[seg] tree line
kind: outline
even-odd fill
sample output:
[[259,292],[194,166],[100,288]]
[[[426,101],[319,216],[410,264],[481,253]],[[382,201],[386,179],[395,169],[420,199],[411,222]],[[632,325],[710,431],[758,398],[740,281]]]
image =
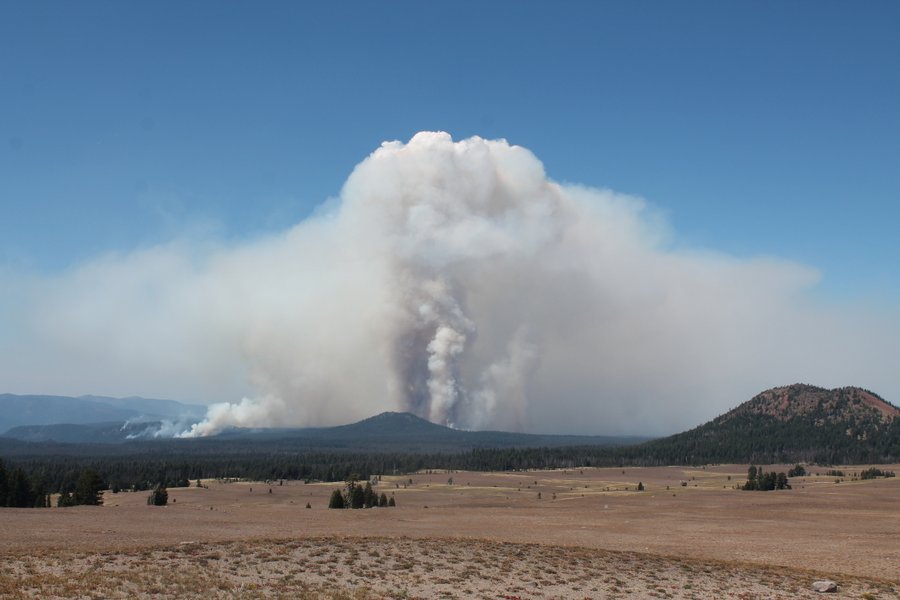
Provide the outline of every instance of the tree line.
[[30,477],[22,467],[7,468],[4,461],[0,458],[0,507],[14,507],[27,508],[48,506],[50,497],[41,489],[36,487]]

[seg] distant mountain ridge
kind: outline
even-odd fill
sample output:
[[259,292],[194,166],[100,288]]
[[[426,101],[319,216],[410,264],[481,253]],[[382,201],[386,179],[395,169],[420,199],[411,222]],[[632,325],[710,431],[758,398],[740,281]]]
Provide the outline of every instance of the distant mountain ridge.
[[202,405],[183,403],[171,400],[152,399],[137,397],[118,398],[86,395],[78,397],[47,395],[28,395],[0,394],[0,434],[14,427],[65,424],[89,424],[132,421],[137,419],[146,421],[163,420],[200,419],[206,414],[206,407]]
[[145,448],[150,444],[164,445],[177,443],[181,449],[192,443],[209,448],[218,445],[237,445],[275,450],[368,450],[402,452],[462,452],[479,448],[591,446],[620,446],[646,441],[646,437],[589,436],[515,433],[495,431],[472,431],[458,430],[435,424],[409,413],[386,412],[358,422],[334,427],[229,429],[215,436],[186,440],[175,440],[151,435],[159,423],[149,422],[123,424],[112,422],[80,424],[62,424],[13,427],[0,437],[0,441],[22,441],[37,444],[139,444]]
[[153,439],[147,435],[148,430],[158,430],[160,422],[116,422],[73,424],[24,425],[11,428],[5,433],[0,438],[35,443],[82,444],[101,444],[120,443],[133,439]]
[[635,449],[653,456],[675,458],[678,463],[743,462],[763,463],[805,461],[825,463],[878,463],[900,460],[900,409],[870,391],[856,387],[829,389],[803,384],[793,384],[764,391],[730,411],[692,430],[643,444]]
[[[131,454],[144,452],[212,455],[228,451],[244,455],[307,452],[361,452],[423,454],[447,453],[451,454],[494,449],[502,455],[494,464],[526,466],[530,465],[569,464],[582,460],[586,464],[674,464],[809,462],[829,464],[852,463],[883,463],[900,461],[900,410],[874,393],[861,388],[847,387],[830,390],[805,384],[794,384],[764,391],[726,413],[689,431],[649,441],[645,438],[625,437],[527,434],[491,431],[462,431],[438,425],[408,413],[383,413],[355,423],[333,427],[305,428],[229,429],[216,436],[189,440],[153,438],[154,422],[107,422],[70,425],[16,427],[0,437],[0,451],[7,454]],[[487,464],[484,453],[475,462]]]

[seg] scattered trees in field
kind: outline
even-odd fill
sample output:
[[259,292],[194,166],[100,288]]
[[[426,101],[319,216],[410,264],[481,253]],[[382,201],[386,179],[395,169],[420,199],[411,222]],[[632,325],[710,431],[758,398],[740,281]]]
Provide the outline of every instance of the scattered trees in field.
[[345,491],[338,489],[333,491],[330,498],[328,507],[337,509],[346,508],[358,509],[362,508],[383,507],[396,506],[393,496],[389,499],[384,492],[379,496],[374,490],[370,481],[367,481],[363,486],[353,479],[347,482]]
[[882,470],[876,467],[874,467],[864,470],[860,474],[860,479],[866,480],[869,479],[874,479],[880,477],[888,478],[896,476],[895,472],[891,471]]
[[743,490],[764,491],[787,489],[791,489],[786,475],[783,471],[778,473],[772,472],[765,473],[762,467],[751,465],[748,470],[748,479],[742,488]]

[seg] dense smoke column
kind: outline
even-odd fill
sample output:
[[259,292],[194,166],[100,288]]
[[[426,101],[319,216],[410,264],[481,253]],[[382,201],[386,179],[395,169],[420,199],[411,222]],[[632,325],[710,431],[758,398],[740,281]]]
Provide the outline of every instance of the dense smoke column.
[[455,144],[446,133],[421,133],[407,144],[387,143],[359,166],[344,188],[343,215],[366,224],[375,234],[363,239],[374,245],[371,254],[385,254],[390,258],[389,285],[401,314],[392,327],[393,340],[389,360],[395,382],[398,407],[438,423],[468,427],[489,421],[503,392],[494,389],[496,382],[489,372],[501,356],[494,356],[478,367],[469,353],[478,336],[479,320],[491,315],[472,315],[465,306],[465,297],[473,292],[473,275],[486,265],[502,260],[514,266],[530,259],[538,249],[557,237],[555,214],[559,214],[557,189],[544,178],[541,166],[528,151],[502,143],[475,138]]
[[182,435],[211,435],[229,427],[336,425],[392,410],[406,410],[433,421],[462,428],[595,433],[664,433],[705,420],[766,388],[802,379],[831,387],[867,380],[873,388],[891,390],[890,358],[900,354],[896,319],[877,311],[822,307],[809,292],[819,278],[815,269],[773,258],[742,258],[680,246],[662,217],[639,198],[549,180],[535,155],[503,140],[473,138],[454,142],[448,134],[422,132],[406,143],[386,142],[356,167],[338,197],[292,228],[237,243],[189,237],[124,254],[101,257],[60,274],[2,283],[5,300],[1,373],[4,381],[168,396],[230,400],[211,405],[205,419]]
[[459,362],[465,352],[467,343],[476,332],[474,324],[466,316],[452,291],[453,287],[444,277],[437,277],[418,279],[415,289],[407,297],[411,300],[408,307],[409,325],[405,328],[399,328],[392,361],[398,380],[402,383],[401,408],[437,423],[452,424],[457,404],[466,392],[460,380]]

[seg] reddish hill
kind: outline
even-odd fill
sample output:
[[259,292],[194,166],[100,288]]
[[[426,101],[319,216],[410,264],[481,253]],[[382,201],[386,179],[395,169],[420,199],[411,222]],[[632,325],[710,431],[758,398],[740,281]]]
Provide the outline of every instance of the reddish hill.
[[900,460],[900,409],[870,391],[855,387],[828,389],[802,384],[794,384],[764,391],[743,404],[707,423],[689,431],[646,444],[641,448],[660,460],[678,463],[742,462],[774,462],[807,461],[825,463],[880,463]]
[[855,420],[874,421],[887,424],[900,415],[899,409],[870,391],[855,387],[844,387],[830,390],[803,384],[795,384],[771,389],[761,393],[749,401],[736,408],[732,413],[749,413],[769,416],[782,421],[814,415],[824,423],[849,422]]

